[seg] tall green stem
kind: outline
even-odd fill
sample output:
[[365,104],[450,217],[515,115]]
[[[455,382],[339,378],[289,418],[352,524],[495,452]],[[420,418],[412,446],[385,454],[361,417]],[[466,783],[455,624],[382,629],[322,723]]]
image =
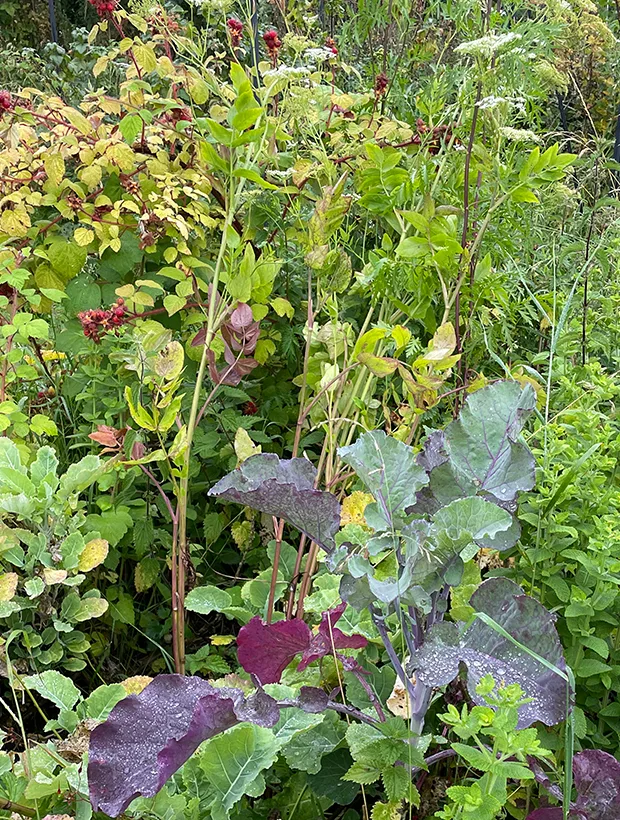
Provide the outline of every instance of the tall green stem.
[[184,609],[186,574],[188,559],[187,530],[187,514],[191,450],[196,427],[200,401],[200,397],[208,362],[208,352],[215,334],[216,305],[220,275],[227,243],[227,235],[234,213],[232,183],[231,192],[219,250],[211,286],[205,340],[196,380],[187,428],[187,439],[178,499],[178,542],[173,544],[173,553],[172,558],[173,570],[172,611],[174,642],[174,653],[175,669],[178,674],[185,674],[185,622]]

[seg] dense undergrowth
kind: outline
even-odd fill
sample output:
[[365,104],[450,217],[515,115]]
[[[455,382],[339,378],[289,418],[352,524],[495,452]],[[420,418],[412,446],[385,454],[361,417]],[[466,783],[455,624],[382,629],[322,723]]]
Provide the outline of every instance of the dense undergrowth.
[[618,449],[620,252],[618,101],[620,11],[585,0],[333,3],[111,2],[20,4],[0,2],[0,817],[279,819],[611,820],[620,816],[620,570]]

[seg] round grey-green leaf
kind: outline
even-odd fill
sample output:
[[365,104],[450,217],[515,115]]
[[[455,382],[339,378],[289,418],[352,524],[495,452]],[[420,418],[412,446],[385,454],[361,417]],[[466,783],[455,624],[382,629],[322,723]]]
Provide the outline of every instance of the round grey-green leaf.
[[214,586],[210,585],[208,586],[198,587],[189,592],[185,600],[185,607],[189,610],[204,615],[209,614],[213,611],[221,612],[231,606],[233,602],[229,593]]

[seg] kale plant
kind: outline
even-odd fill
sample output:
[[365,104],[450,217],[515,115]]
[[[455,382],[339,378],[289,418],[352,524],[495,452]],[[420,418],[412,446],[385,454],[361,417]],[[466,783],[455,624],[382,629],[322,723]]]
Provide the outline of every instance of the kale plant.
[[[323,614],[317,633],[299,619],[264,623],[258,615],[241,628],[238,638],[239,661],[256,686],[251,696],[236,688],[216,687],[197,677],[160,676],[139,695],[124,699],[92,734],[89,773],[93,806],[116,817],[136,795],[154,795],[203,741],[244,721],[266,728],[276,726],[282,709],[296,707],[311,715],[333,709],[359,721],[346,732],[355,763],[346,778],[367,784],[380,776],[397,787],[392,792],[403,797],[414,773],[434,760],[423,756],[430,742],[423,725],[432,699],[466,667],[468,692],[475,704],[486,705],[481,682],[490,674],[505,687],[517,684],[526,696],[518,711],[518,730],[540,721],[550,726],[566,718],[567,690],[564,658],[552,615],[511,580],[498,576],[484,581],[470,599],[472,617],[464,625],[445,620],[451,590],[462,582],[465,565],[482,547],[504,551],[516,545],[520,531],[515,515],[518,493],[534,486],[535,463],[520,434],[535,404],[534,391],[515,382],[498,382],[470,395],[457,418],[443,431],[431,431],[420,452],[378,430],[366,433],[339,453],[374,499],[364,510],[365,525],[349,524],[340,530],[340,504],[333,494],[315,489],[315,469],[304,459],[281,460],[272,454],[254,454],[212,488],[211,496],[245,505],[289,522],[324,550],[329,571],[340,576],[341,605]],[[366,637],[345,634],[335,626],[347,607],[368,611],[387,656],[410,699],[410,726],[387,717],[357,658],[342,651],[364,649]],[[289,664],[298,658],[298,672],[325,655],[334,655],[365,689],[372,708],[362,712],[339,701],[340,692],[304,686],[292,700],[274,697],[262,687],[278,683]],[[403,635],[408,657],[401,657],[395,646],[397,632]],[[381,747],[380,767],[368,774],[369,761]]]

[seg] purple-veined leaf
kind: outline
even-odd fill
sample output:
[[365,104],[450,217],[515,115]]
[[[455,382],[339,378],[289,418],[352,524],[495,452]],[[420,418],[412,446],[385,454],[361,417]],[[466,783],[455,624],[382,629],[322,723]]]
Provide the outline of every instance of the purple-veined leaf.
[[577,800],[575,806],[576,816],[581,816],[587,820],[618,820],[620,816],[620,763],[612,755],[600,750],[586,750],[575,755],[573,761],[573,773],[574,781],[577,792]]
[[[460,663],[464,663],[468,670],[467,682],[470,695],[477,704],[485,702],[476,693],[476,687],[482,677],[491,673],[498,684],[518,683],[531,701],[520,708],[519,727],[524,728],[538,720],[550,726],[558,723],[566,717],[566,681],[530,654],[480,619],[477,619],[460,634],[456,624],[440,623],[431,628],[424,644],[413,656],[411,665],[420,681],[430,686],[445,685],[458,676]],[[519,643],[562,672],[566,669],[561,645],[554,623],[554,618],[538,601],[524,594],[519,586],[507,579],[499,577],[486,580],[472,596],[470,603],[475,610],[488,616]]]
[[417,492],[428,483],[428,477],[425,471],[418,463],[411,447],[379,430],[374,430],[361,435],[355,443],[339,449],[338,453],[344,463],[352,467],[373,496],[376,503],[368,506],[365,511],[366,520],[376,529],[392,529],[395,523],[395,516],[404,512],[406,508],[414,504]]
[[245,671],[256,676],[262,685],[279,682],[283,672],[293,659],[308,648],[312,635],[310,628],[304,621],[296,619],[268,624],[263,623],[259,616],[256,616],[240,629],[237,639],[238,653],[238,661]]
[[91,801],[94,809],[117,818],[137,796],[151,797],[158,792],[170,776],[182,766],[202,742],[243,721],[251,721],[265,727],[274,726],[280,714],[275,701],[263,692],[246,699],[241,690],[230,688],[216,688],[203,679],[170,674],[158,676],[140,694],[127,696],[115,706],[106,721],[93,730],[90,740],[88,773]]
[[225,476],[209,491],[209,495],[248,506],[286,521],[329,552],[334,548],[334,536],[340,525],[340,504],[333,494],[315,489],[316,470],[310,462],[301,458],[287,460],[279,459],[275,454],[258,454],[249,458],[236,470]]
[[279,682],[283,672],[297,655],[302,655],[298,668],[301,672],[312,662],[332,653],[333,649],[362,648],[367,645],[367,639],[360,635],[348,636],[334,626],[346,608],[346,602],[324,613],[316,635],[302,620],[281,621],[271,624],[265,624],[257,615],[241,628],[237,639],[239,663],[247,673],[255,675],[262,685]]
[[[577,796],[576,802],[571,804],[569,817],[573,820],[618,820],[620,816],[620,764],[616,758],[601,750],[586,750],[576,754],[573,759],[573,778]],[[526,820],[563,820],[563,811],[560,807],[539,809],[529,814]],[[545,772],[536,765],[533,768],[537,780],[557,799],[561,801],[562,796],[560,789],[550,782]]]
[[425,439],[421,450],[416,457],[416,462],[420,466],[428,473],[437,467],[445,463],[448,459],[445,442],[445,435],[443,430],[433,430],[428,433]]
[[468,396],[458,418],[449,424],[445,432],[445,446],[453,472],[459,484],[471,483],[476,490],[489,493],[501,501],[513,500],[519,491],[532,489],[534,482],[535,461],[528,448],[518,440],[527,417],[535,407],[536,397],[533,389],[529,384],[523,389],[518,382],[502,381],[488,386]]

